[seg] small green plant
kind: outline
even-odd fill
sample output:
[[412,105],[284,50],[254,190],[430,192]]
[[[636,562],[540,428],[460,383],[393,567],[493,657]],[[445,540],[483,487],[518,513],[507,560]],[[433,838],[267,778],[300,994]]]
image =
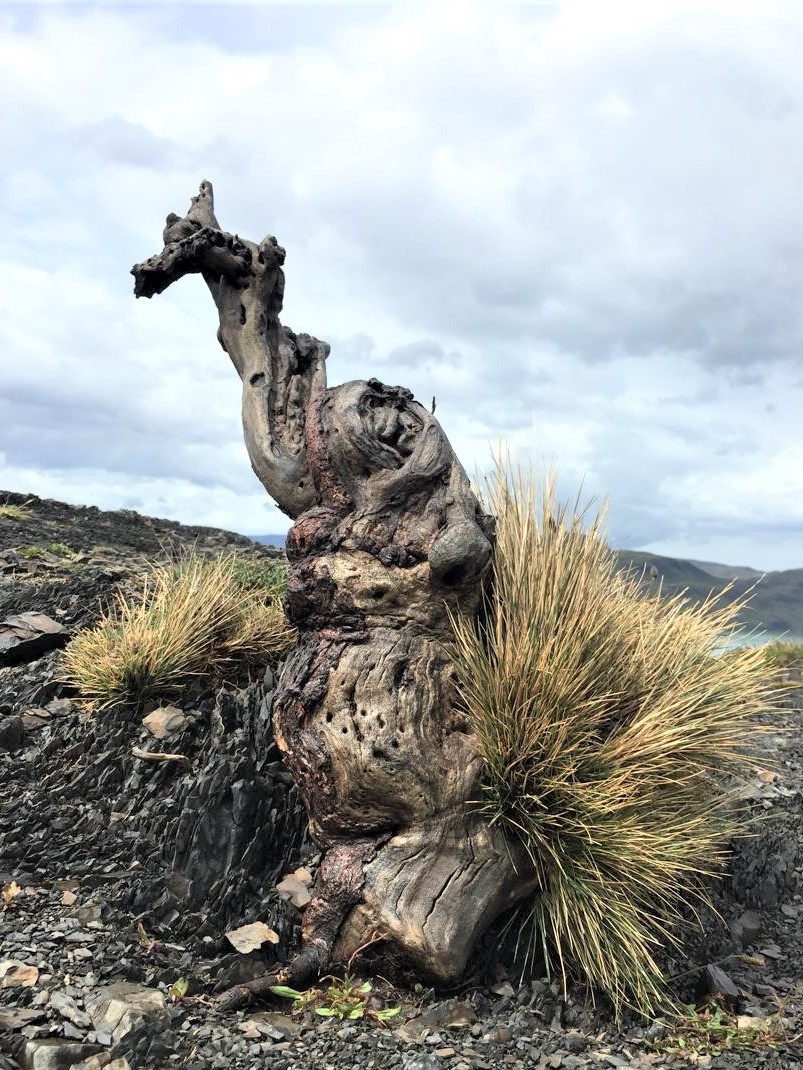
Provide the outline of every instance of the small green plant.
[[37,559],[44,556],[45,552],[41,547],[30,545],[28,546],[20,547],[17,551],[21,557],[27,560]]
[[288,649],[296,637],[277,601],[242,585],[236,577],[236,556],[227,554],[212,560],[189,554],[170,565],[154,569],[144,580],[141,594],[135,598],[118,594],[116,604],[95,627],[80,633],[66,648],[63,663],[66,678],[78,687],[88,701],[101,710],[123,702],[141,702],[153,696],[169,693],[183,685],[189,677],[211,671],[223,671],[228,664],[266,661]]
[[651,1047],[663,1054],[684,1053],[692,1057],[705,1055],[716,1056],[727,1052],[742,1051],[756,1052],[777,1047],[800,1038],[790,1036],[787,1022],[781,1009],[776,1013],[764,1018],[751,1019],[747,1016],[736,1016],[717,1001],[710,1001],[699,1008],[691,1004],[680,1006],[678,1015],[666,1022],[660,1022],[666,1027],[659,1039],[649,1042]]
[[233,579],[244,589],[258,593],[263,597],[279,604],[285,595],[287,583],[287,568],[285,564],[273,560],[260,557],[247,557],[243,556],[235,559],[233,571]]
[[137,944],[147,953],[152,952],[157,947],[158,943],[155,937],[148,933],[141,921],[138,921],[135,929],[135,936]]
[[182,1001],[189,991],[190,983],[188,979],[184,977],[179,977],[167,987],[167,996],[174,1004]]
[[734,804],[736,787],[755,767],[750,749],[773,697],[761,650],[746,648],[723,660],[713,655],[736,625],[741,603],[692,605],[680,595],[670,599],[643,592],[638,576],[623,574],[602,536],[600,518],[558,503],[553,484],[540,488],[500,463],[488,486],[488,510],[497,516],[497,537],[490,590],[479,618],[454,618],[456,683],[485,765],[483,795],[476,806],[526,847],[539,889],[516,921],[525,970],[539,952],[567,978],[570,972],[609,996],[617,1013],[627,1004],[647,1014],[668,1000],[657,956],[689,902],[705,900],[705,879],[719,871],[732,837],[745,831],[746,820]]
[[68,557],[74,556],[74,550],[66,544],[62,542],[55,541],[48,544],[47,548],[50,552],[59,556]]
[[304,992],[282,985],[272,986],[271,990],[275,995],[293,1000],[293,1013],[301,1013],[310,1006],[319,1017],[352,1020],[368,1018],[381,1022],[386,1022],[397,1016],[401,1010],[400,1006],[382,1008],[371,1005],[373,986],[370,980],[360,982],[357,977],[347,974],[342,978],[330,977],[322,979],[331,981],[326,989],[314,988]]
[[24,521],[31,518],[31,512],[23,506],[10,503],[0,504],[0,518],[18,521]]

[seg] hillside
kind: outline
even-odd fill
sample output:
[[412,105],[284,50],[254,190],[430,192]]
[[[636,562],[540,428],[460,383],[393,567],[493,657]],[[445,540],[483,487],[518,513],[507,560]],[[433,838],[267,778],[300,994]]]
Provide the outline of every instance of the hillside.
[[722,593],[725,601],[732,601],[750,593],[750,605],[741,616],[747,629],[758,628],[772,635],[788,634],[794,636],[803,635],[803,568],[762,574],[752,569],[676,559],[648,553],[623,550],[617,552],[621,567],[633,570],[643,578],[646,589],[653,591],[660,589],[667,596],[687,591],[691,600],[700,601],[712,594]]
[[690,560],[690,564],[718,579],[724,580],[757,578],[764,574],[759,570],[745,566],[725,565],[708,561]]
[[[104,563],[110,555],[117,567],[121,556],[142,567],[147,560],[163,556],[166,549],[197,545],[210,552],[224,548],[259,554],[264,546],[283,548],[285,535],[244,536],[209,528],[184,526],[173,521],[145,517],[128,510],[108,511],[41,500],[35,496],[0,491],[0,504],[29,505],[30,519],[19,521],[2,521],[2,544],[0,548],[0,574],[26,575],[26,582],[45,579],[64,568]],[[761,628],[771,635],[803,636],[803,568],[764,574],[750,568],[707,562],[685,560],[637,551],[618,550],[620,565],[642,575],[647,590],[661,589],[668,596],[685,591],[697,602],[733,583],[727,598],[737,598],[754,587],[750,609],[744,613],[745,628]]]
[[[579,986],[562,992],[559,979],[505,973],[505,939],[491,929],[464,990],[439,992],[422,983],[393,990],[380,976],[373,979],[376,1005],[399,1009],[390,1022],[323,1020],[310,1009],[293,1015],[281,1000],[225,1016],[213,1004],[215,994],[289,960],[298,944],[306,884],[317,875],[321,855],[306,834],[306,813],[271,734],[272,669],[230,666],[221,676],[196,676],[163,701],[89,714],[75,688],[62,678],[60,646],[94,620],[118,589],[131,594],[143,567],[191,548],[202,554],[235,553],[257,563],[275,560],[278,553],[232,533],[0,492],[0,503],[26,507],[23,514],[0,516],[0,623],[12,631],[27,619],[50,618],[51,650],[28,648],[0,661],[0,1050],[0,1070],[152,1070],[181,1066],[194,1070],[364,1070],[384,1066],[407,1070],[528,1070],[535,1067],[595,1070],[606,1066],[661,1070],[688,1066],[686,1034],[627,1015],[618,1023]],[[729,876],[713,893],[721,919],[707,912],[681,934],[683,942],[660,952],[675,998],[688,1002],[723,983],[737,991],[742,1021],[757,1037],[750,1049],[720,1056],[711,1041],[691,1063],[716,1070],[803,1070],[797,1055],[803,970],[801,717],[791,690],[784,716],[794,731],[761,734],[761,771],[745,787],[745,799],[763,818],[758,837],[736,842]],[[690,563],[630,554],[634,567],[661,568],[666,587],[712,580]],[[688,1018],[691,1042],[702,1042],[703,1013]],[[285,888],[294,877],[295,899]]]
[[[797,636],[803,635],[803,568],[769,573],[756,582],[749,609],[745,615],[746,622],[758,624],[771,634],[788,633]],[[754,580],[734,580],[734,596],[745,592],[753,588]]]

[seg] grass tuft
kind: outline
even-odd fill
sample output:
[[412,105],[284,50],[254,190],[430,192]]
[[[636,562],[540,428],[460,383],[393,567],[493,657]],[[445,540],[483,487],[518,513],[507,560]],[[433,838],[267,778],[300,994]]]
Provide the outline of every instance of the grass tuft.
[[35,545],[29,545],[18,548],[18,552],[20,557],[27,560],[31,560],[41,558],[45,556],[45,552],[43,548]]
[[65,675],[98,710],[125,702],[139,702],[176,690],[192,676],[221,669],[235,661],[267,661],[291,647],[295,637],[280,604],[278,582],[267,592],[239,581],[236,555],[224,555],[210,560],[190,553],[170,565],[153,569],[145,578],[141,597],[128,598],[118,593],[116,604],[95,626],[78,634],[65,650],[63,663]]
[[769,643],[762,648],[768,665],[775,669],[803,669],[803,643],[782,640]]
[[480,808],[525,843],[540,885],[520,934],[531,957],[540,948],[566,979],[569,970],[608,995],[618,1013],[625,1004],[649,1013],[666,1000],[657,954],[690,898],[704,898],[704,879],[721,868],[730,839],[745,828],[734,801],[737,783],[755,768],[749,747],[771,697],[763,652],[748,648],[721,659],[714,653],[736,629],[740,603],[690,605],[681,595],[667,599],[642,591],[638,575],[618,573],[616,556],[603,541],[600,517],[558,504],[552,480],[539,492],[527,476],[500,462],[488,483],[487,508],[499,518],[492,585],[479,620],[454,619],[458,689],[475,733],[486,771]]
[[0,518],[18,521],[24,521],[30,518],[31,512],[23,506],[10,503],[0,504]]
[[256,557],[237,556],[234,561],[233,576],[236,583],[245,589],[258,592],[261,597],[265,597],[278,603],[283,599],[287,584],[287,568],[284,562]]

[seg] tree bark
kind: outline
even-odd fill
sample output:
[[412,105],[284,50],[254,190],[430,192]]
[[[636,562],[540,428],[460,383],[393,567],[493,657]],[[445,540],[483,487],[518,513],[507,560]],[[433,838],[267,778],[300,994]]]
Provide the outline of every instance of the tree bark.
[[379,937],[420,973],[439,983],[459,980],[475,942],[496,916],[534,888],[534,874],[524,852],[471,806],[480,795],[482,767],[469,726],[456,705],[449,651],[451,613],[475,614],[492,555],[493,524],[482,511],[438,421],[403,388],[369,379],[326,388],[327,344],[281,327],[284,251],[271,236],[258,245],[221,231],[214,216],[212,186],[204,182],[186,217],[168,216],[163,251],[133,269],[136,295],[151,297],[187,273],[202,273],[220,313],[219,339],[242,379],[245,440],[253,468],[271,496],[295,522],[286,542],[290,569],[287,609],[300,641],[287,658],[274,695],[274,732],[307,806],[313,833],[326,852],[313,899],[305,915],[305,944],[295,977],[346,960]]

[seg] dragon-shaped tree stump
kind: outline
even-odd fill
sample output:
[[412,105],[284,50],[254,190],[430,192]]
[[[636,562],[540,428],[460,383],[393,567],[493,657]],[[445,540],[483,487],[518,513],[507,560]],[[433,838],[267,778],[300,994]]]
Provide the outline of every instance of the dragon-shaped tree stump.
[[[251,993],[279,980],[299,984],[368,945],[439,983],[458,980],[478,937],[496,917],[533,888],[532,869],[522,851],[469,805],[480,793],[481,764],[470,729],[456,705],[449,654],[450,613],[475,614],[492,555],[492,522],[482,511],[438,421],[403,388],[386,386],[374,379],[326,388],[327,344],[281,326],[285,252],[272,236],[257,244],[222,231],[215,218],[211,183],[203,182],[185,217],[168,216],[162,252],[133,268],[136,296],[154,296],[188,273],[201,273],[220,313],[218,339],[242,378],[244,436],[254,471],[278,506],[295,521],[286,541],[290,569],[287,610],[300,638],[286,660],[274,698],[274,732],[308,808],[312,832],[324,850],[313,899],[304,915],[302,952],[286,969],[249,987]],[[228,997],[228,1007],[250,994],[243,986]]]

